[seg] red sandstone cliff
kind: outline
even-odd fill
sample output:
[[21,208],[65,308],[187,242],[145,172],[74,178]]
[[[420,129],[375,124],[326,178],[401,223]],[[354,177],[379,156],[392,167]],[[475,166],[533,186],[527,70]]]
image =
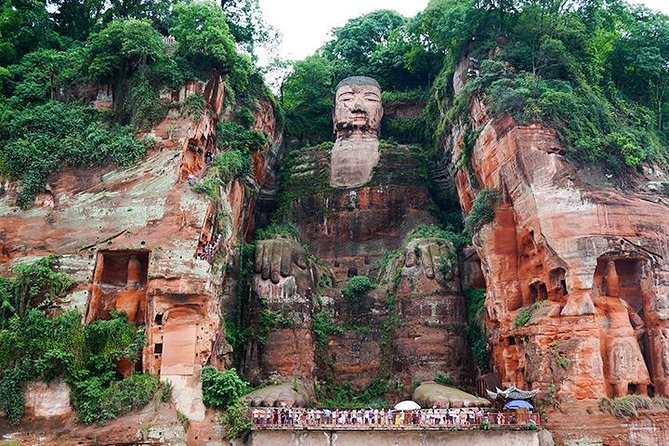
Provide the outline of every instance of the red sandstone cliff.
[[[669,285],[667,281],[669,248],[669,200],[653,188],[667,177],[658,169],[649,165],[624,188],[594,169],[577,165],[564,156],[564,146],[555,131],[540,125],[519,126],[508,116],[490,116],[482,97],[477,97],[470,104],[471,130],[478,133],[468,166],[460,164],[453,172],[463,211],[468,214],[478,190],[495,187],[501,195],[493,222],[484,226],[473,238],[486,281],[486,321],[495,371],[505,385],[513,384],[523,388],[540,387],[549,402],[562,409],[548,411],[549,429],[555,428],[559,439],[585,437],[600,439],[606,444],[647,444],[666,444],[669,426],[664,418],[624,422],[601,413],[597,406],[600,398],[636,394],[669,396]],[[453,165],[458,166],[465,128],[455,126],[447,143]],[[513,323],[521,312],[532,311],[527,324]],[[641,435],[631,425],[645,422],[650,428]],[[466,69],[463,63],[455,76],[457,89]]]
[[[150,408],[108,423],[104,428],[89,428],[73,424],[74,414],[51,421],[28,418],[20,430],[27,441],[34,441],[33,433],[45,432],[40,444],[89,444],[119,444],[146,436],[150,443],[172,438],[171,444],[198,444],[206,438],[221,437],[220,424],[206,412],[202,400],[199,370],[209,362],[225,366],[230,364],[230,348],[224,339],[221,317],[233,298],[223,291],[227,277],[225,264],[233,260],[236,244],[243,240],[250,225],[255,194],[263,183],[269,180],[280,137],[275,125],[272,106],[260,100],[256,116],[256,129],[266,134],[272,142],[254,155],[250,187],[237,180],[222,187],[220,203],[213,201],[203,194],[196,193],[187,181],[188,175],[201,176],[205,171],[205,152],[216,153],[216,122],[229,117],[223,115],[224,83],[219,77],[204,83],[190,83],[168,97],[171,102],[179,102],[191,94],[202,93],[208,104],[200,119],[194,120],[173,108],[166,119],[149,133],[157,142],[143,160],[130,168],[70,169],[49,179],[47,193],[37,198],[34,208],[23,211],[14,206],[16,184],[7,184],[7,193],[0,197],[0,275],[8,274],[15,264],[49,254],[60,255],[60,269],[79,283],[76,289],[62,305],[63,309],[80,309],[88,321],[106,317],[112,309],[126,311],[130,321],[146,327],[147,340],[141,368],[173,383],[173,405],[161,407],[160,413]],[[213,246],[218,254],[212,258],[202,258],[196,254],[206,245]],[[35,398],[61,398],[64,394],[42,388]],[[187,434],[177,419],[176,409],[192,420]],[[149,426],[144,433],[137,431],[141,425]]]

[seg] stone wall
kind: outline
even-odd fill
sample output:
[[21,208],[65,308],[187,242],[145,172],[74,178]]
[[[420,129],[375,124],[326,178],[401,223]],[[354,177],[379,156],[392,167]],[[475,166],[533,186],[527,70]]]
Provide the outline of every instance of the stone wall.
[[379,446],[457,446],[465,445],[472,446],[548,446],[553,444],[547,431],[476,431],[470,432],[428,431],[293,431],[255,431],[239,446],[266,446],[273,445],[292,446],[366,446],[370,445]]

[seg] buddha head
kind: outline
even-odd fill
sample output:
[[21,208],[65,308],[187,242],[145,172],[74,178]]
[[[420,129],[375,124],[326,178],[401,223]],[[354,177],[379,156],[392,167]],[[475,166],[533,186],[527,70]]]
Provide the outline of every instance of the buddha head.
[[361,76],[353,76],[343,80],[337,85],[335,97],[335,105],[333,113],[334,129],[338,140],[353,137],[365,137],[378,138],[383,111],[381,99],[381,90],[378,82],[369,77]]

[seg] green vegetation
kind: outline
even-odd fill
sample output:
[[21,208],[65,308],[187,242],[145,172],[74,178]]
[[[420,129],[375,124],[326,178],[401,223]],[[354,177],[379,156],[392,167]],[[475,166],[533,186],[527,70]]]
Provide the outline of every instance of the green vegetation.
[[65,274],[57,272],[58,258],[54,256],[46,256],[30,264],[19,264],[13,270],[15,278],[0,278],[0,328],[4,327],[12,316],[24,317],[29,310],[35,308],[46,308],[65,296],[67,292],[74,284]]
[[48,319],[40,310],[32,309],[24,317],[14,316],[7,320],[0,332],[0,392],[3,410],[12,422],[18,422],[23,413],[23,384],[32,379],[51,380],[60,376],[73,388],[72,401],[81,421],[87,423],[106,420],[144,405],[153,397],[158,383],[154,376],[134,375],[121,381],[116,379],[116,363],[123,357],[133,362],[137,360],[144,342],[144,335],[131,324],[127,323],[124,315],[115,315],[112,320],[97,321],[85,326],[81,322],[81,315],[76,312],[70,312]]
[[220,121],[217,127],[217,145],[221,150],[225,150],[229,149],[244,152],[252,153],[261,149],[268,143],[267,139],[261,132],[254,130],[250,130],[232,121]]
[[201,375],[203,394],[203,402],[209,406],[223,408],[228,408],[234,404],[238,399],[250,390],[248,384],[239,377],[235,369],[229,369],[224,371],[220,371],[214,367],[207,366],[202,369]]
[[256,241],[272,239],[272,238],[281,237],[289,238],[299,242],[299,233],[297,228],[292,224],[288,223],[280,224],[273,223],[265,227],[258,229],[255,234],[255,239]]
[[481,227],[490,222],[493,221],[495,214],[495,207],[500,197],[500,195],[498,191],[494,189],[482,189],[477,195],[470,211],[465,220],[465,233],[469,234],[470,236],[476,233]]
[[222,417],[222,422],[225,428],[226,434],[226,438],[231,440],[234,439],[243,438],[245,434],[251,430],[253,426],[252,422],[248,416],[248,412],[250,406],[248,402],[242,399],[238,399],[230,405]]
[[408,144],[428,141],[427,127],[424,116],[417,116],[419,117],[397,118],[386,117],[382,122],[381,133],[385,139],[391,140],[403,144]]
[[329,182],[329,165],[327,161],[327,151],[333,147],[333,142],[326,142],[312,147],[306,147],[292,151],[285,157],[280,166],[281,186],[278,199],[278,209],[273,216],[273,222],[280,224],[288,223],[292,220],[291,209],[297,202],[300,206],[300,210],[308,214],[314,218],[327,212],[325,205],[325,198],[333,190]]
[[182,101],[180,105],[182,114],[191,117],[194,121],[199,121],[207,108],[208,104],[206,100],[202,94],[191,94]]
[[[373,77],[380,83],[384,94],[383,99],[396,104],[400,102],[417,103],[424,101],[428,87],[441,67],[443,55],[425,46],[419,34],[410,32],[410,21],[393,11],[380,10],[349,20],[343,27],[333,29],[334,38],[323,46],[317,53],[293,64],[293,68],[282,87],[282,104],[286,112],[286,133],[289,141],[296,140],[303,145],[332,139],[332,125],[329,118],[336,84],[347,76],[364,75]],[[422,118],[389,120],[384,125],[383,135],[401,142],[422,142],[424,133]],[[413,129],[419,132],[412,135]]]
[[251,289],[253,278],[255,271],[254,267],[255,255],[255,244],[251,243],[243,243],[237,246],[239,258],[239,265],[237,271],[237,286],[235,292],[235,312],[233,316],[225,319],[224,323],[225,327],[225,337],[227,342],[232,346],[235,366],[239,369],[243,369],[243,363],[248,341],[251,337],[251,328],[248,324],[244,322],[242,310],[243,306],[243,302],[248,302],[252,293]]
[[315,313],[313,317],[313,330],[319,348],[324,348],[327,344],[327,337],[333,335],[343,335],[347,329],[343,326],[338,324],[334,321],[334,313],[324,310],[320,311]]
[[539,308],[545,306],[545,301],[538,301],[520,310],[514,319],[513,324],[513,328],[517,328],[528,325],[534,311]]
[[467,335],[471,351],[476,365],[483,371],[489,370],[490,366],[490,354],[487,348],[487,336],[484,323],[485,317],[484,305],[486,289],[471,289],[464,291],[467,310]]
[[368,388],[362,391],[356,390],[348,383],[342,384],[335,384],[331,379],[327,378],[322,386],[316,386],[316,394],[319,407],[353,409],[365,408],[369,407],[374,408],[387,408],[389,404],[384,398],[384,395],[391,392],[391,388],[387,380],[379,379],[375,380]]
[[638,416],[638,409],[650,409],[653,402],[649,397],[640,395],[626,395],[619,397],[610,399],[608,398],[602,398],[600,401],[599,406],[602,411],[609,412],[615,417]]
[[195,184],[194,188],[197,192],[204,193],[214,200],[220,199],[220,187],[224,186],[235,179],[242,178],[250,174],[252,166],[249,154],[238,150],[231,150],[226,152],[216,155],[207,173],[203,182]]
[[0,279],[0,383],[0,407],[12,423],[18,423],[24,411],[23,387],[26,382],[37,379],[49,381],[60,377],[72,387],[72,403],[83,423],[104,421],[144,406],[152,399],[158,387],[158,380],[154,376],[138,374],[119,380],[115,367],[122,358],[133,364],[139,359],[144,342],[144,333],[127,322],[123,314],[112,314],[111,320],[99,320],[83,326],[81,313],[71,311],[49,318],[40,310],[55,304],[64,297],[73,284],[64,274],[57,272],[58,258],[49,255],[33,263],[17,266],[14,271],[17,277]]
[[567,369],[570,363],[569,359],[565,356],[563,352],[560,351],[557,341],[552,341],[549,346],[552,354],[557,364],[560,368]]
[[669,399],[664,397],[656,397],[650,398],[644,395],[626,395],[621,397],[611,398],[601,398],[599,406],[602,411],[611,413],[614,417],[624,417],[628,416],[637,417],[639,409],[650,409],[653,407],[665,410],[669,410]]
[[[145,2],[93,2],[84,6],[72,0],[55,0],[47,3],[11,1],[0,10],[0,176],[22,182],[17,202],[21,208],[30,208],[36,194],[43,192],[49,176],[64,168],[131,164],[143,157],[150,142],[137,140],[134,132],[148,130],[164,119],[170,106],[159,98],[160,91],[180,87],[186,79],[205,79],[219,75],[226,78],[228,105],[233,105],[236,96],[240,106],[254,106],[258,97],[276,102],[248,57],[237,52],[234,35],[251,48],[255,39],[268,39],[268,31],[260,21],[246,22],[250,18],[258,19],[258,0],[239,0],[224,2],[223,8],[212,1],[178,3],[171,0]],[[197,119],[206,105],[201,95],[192,95],[182,103],[182,111]],[[98,111],[89,105],[96,92],[105,88],[111,94],[112,110]],[[250,152],[266,142],[262,135],[248,131],[241,143]],[[177,45],[169,45],[163,38],[168,35],[175,37]]]
[[116,418],[118,416],[144,407],[152,400],[159,386],[159,382],[156,376],[145,374],[136,374],[119,381],[114,381],[104,390],[99,389],[99,382],[93,382],[80,387],[80,391],[86,396],[79,400],[78,410],[80,419],[85,422],[102,421]]
[[375,288],[374,284],[368,277],[364,276],[356,276],[349,278],[346,284],[342,290],[342,295],[350,301],[358,301],[369,291]]
[[[622,173],[645,162],[665,163],[667,138],[666,117],[669,112],[667,90],[669,51],[669,20],[666,16],[616,0],[607,0],[599,3],[582,2],[565,9],[553,2],[537,2],[526,0],[485,5],[476,1],[435,0],[414,20],[431,44],[446,50],[447,64],[442,72],[439,89],[434,89],[432,108],[438,110],[442,120],[451,123],[464,112],[472,94],[482,95],[495,114],[509,113],[520,123],[542,122],[558,130],[567,147],[567,155],[579,163],[601,163],[609,172]],[[456,98],[448,83],[456,63],[465,55],[479,61],[478,74]],[[436,123],[438,143],[450,124]]]
[[447,373],[445,374],[441,372],[437,372],[437,373],[434,379],[434,382],[441,385],[448,386],[452,386],[455,382],[454,378],[449,374]]
[[129,128],[116,125],[106,125],[101,122],[101,114],[91,107],[80,105],[70,105],[50,100],[37,105],[13,106],[16,101],[0,99],[0,113],[3,117],[0,124],[0,137],[5,142],[0,148],[0,175],[4,175],[11,179],[21,179],[21,188],[17,202],[23,209],[32,206],[35,195],[43,191],[49,174],[65,167],[86,166],[102,166],[112,163],[120,165],[129,165],[144,156],[149,141],[135,141]]
[[[333,30],[333,38],[314,55],[296,63],[283,86],[283,103],[287,112],[287,132],[290,138],[311,144],[331,137],[329,120],[315,121],[328,115],[335,84],[348,75],[369,75],[380,81],[388,105],[420,103],[431,89],[427,112],[423,117],[408,119],[386,118],[383,134],[400,142],[421,142],[421,127],[426,124],[433,129],[438,152],[447,142],[453,123],[461,123],[473,95],[482,96],[496,116],[508,112],[520,123],[543,123],[556,129],[566,146],[566,155],[578,163],[599,164],[612,173],[628,172],[646,162],[667,163],[669,99],[669,17],[619,0],[573,2],[569,5],[546,1],[484,2],[477,0],[433,0],[415,18],[407,19],[392,11],[380,10],[352,19],[343,26]],[[471,62],[470,80],[458,96],[453,93],[452,76],[458,63],[467,57]]]

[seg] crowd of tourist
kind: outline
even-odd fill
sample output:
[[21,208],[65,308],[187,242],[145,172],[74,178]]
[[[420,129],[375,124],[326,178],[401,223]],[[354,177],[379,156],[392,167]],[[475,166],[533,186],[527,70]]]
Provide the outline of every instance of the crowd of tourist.
[[[249,415],[255,426],[259,428],[268,428],[300,426],[305,427],[331,426],[342,427],[370,427],[398,428],[406,426],[427,427],[468,427],[486,424],[493,426],[510,426],[518,423],[516,416],[511,413],[493,412],[479,408],[456,408],[450,409],[436,408],[407,411],[388,409],[338,409],[334,410],[326,409],[318,409],[262,407],[251,408]],[[529,415],[528,423],[539,424],[539,417],[534,414]]]
[[198,248],[196,255],[197,259],[211,261],[217,252],[220,246],[222,239],[222,233],[217,233],[207,245]]

